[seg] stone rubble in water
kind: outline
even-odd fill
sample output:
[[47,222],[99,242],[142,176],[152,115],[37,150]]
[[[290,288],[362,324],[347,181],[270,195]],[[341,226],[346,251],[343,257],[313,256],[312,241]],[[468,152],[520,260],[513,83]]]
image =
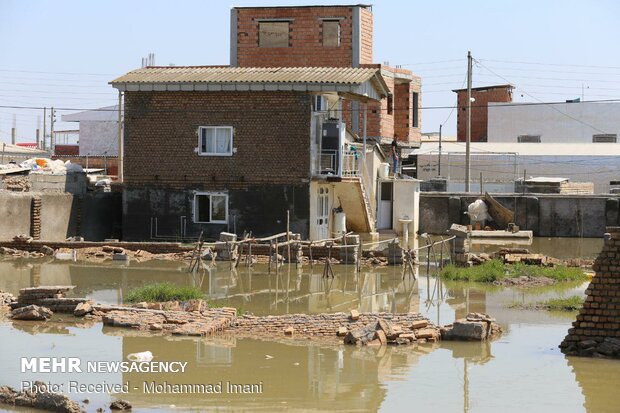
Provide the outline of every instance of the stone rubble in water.
[[13,310],[10,317],[14,320],[31,320],[40,321],[49,319],[54,314],[51,310],[45,307],[41,307],[36,305],[31,305],[24,307],[20,307]]
[[9,306],[15,302],[16,302],[16,299],[11,293],[0,291],[0,307],[5,306]]
[[28,390],[19,392],[8,386],[0,386],[0,404],[38,409],[52,411],[62,413],[79,413],[84,412],[77,403],[66,396],[59,393],[48,392],[45,383],[37,381],[33,384],[40,390],[36,392]]
[[130,410],[132,409],[132,405],[127,401],[120,399],[111,403],[109,407],[112,410]]
[[[409,327],[404,329],[401,325],[395,325],[388,320],[384,319],[377,319],[376,321],[354,329],[348,332],[344,339],[344,344],[359,345],[406,345],[416,343],[434,342],[438,340],[440,335],[438,328],[429,325],[428,321],[422,320],[413,323]],[[420,327],[416,329],[412,328],[415,325]]]
[[484,341],[496,338],[502,333],[501,327],[497,324],[495,319],[484,313],[469,313],[466,318],[456,320],[453,324],[445,326],[441,328],[441,338],[444,340],[469,341]]

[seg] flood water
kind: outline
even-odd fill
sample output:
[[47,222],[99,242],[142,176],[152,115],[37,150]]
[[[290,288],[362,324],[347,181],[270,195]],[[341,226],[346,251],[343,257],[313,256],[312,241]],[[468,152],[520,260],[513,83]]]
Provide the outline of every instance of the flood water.
[[[154,337],[124,329],[103,328],[101,324],[75,323],[72,316],[58,315],[46,323],[20,322],[0,322],[0,385],[19,386],[21,381],[38,379],[58,383],[130,383],[130,393],[114,395],[132,402],[135,411],[326,411],[387,411],[394,412],[430,409],[440,412],[620,412],[620,398],[616,392],[620,383],[620,361],[564,357],[557,348],[576,314],[512,309],[514,303],[538,302],[550,297],[582,294],[586,285],[567,285],[525,290],[447,282],[426,276],[422,265],[417,280],[402,280],[399,268],[364,269],[357,275],[352,266],[335,266],[336,278],[327,282],[321,278],[323,266],[283,267],[269,274],[266,267],[244,268],[231,272],[226,262],[199,277],[187,273],[183,263],[159,262],[133,263],[128,267],[113,264],[61,263],[12,260],[0,262],[0,290],[17,293],[20,288],[37,285],[77,285],[73,295],[86,296],[103,303],[120,303],[128,290],[147,283],[164,281],[200,287],[213,302],[257,314],[314,313],[352,310],[425,313],[434,323],[446,324],[472,311],[492,314],[505,329],[503,337],[491,343],[443,343],[413,347],[359,348],[282,340],[275,342],[236,338],[228,333],[205,339]],[[121,373],[77,374],[21,373],[19,357],[50,356],[78,357],[85,361],[121,361],[130,353],[150,350],[158,361],[187,361],[186,373]],[[573,240],[535,240],[530,250],[560,257],[580,247],[584,257],[594,257],[602,244],[599,240],[582,240],[580,246]],[[143,390],[143,382],[193,383],[223,384],[223,394],[149,394]],[[76,400],[91,399],[87,409],[94,411],[112,398],[106,394],[78,394],[65,390]],[[259,394],[231,394],[226,391],[226,383],[263,385]]]

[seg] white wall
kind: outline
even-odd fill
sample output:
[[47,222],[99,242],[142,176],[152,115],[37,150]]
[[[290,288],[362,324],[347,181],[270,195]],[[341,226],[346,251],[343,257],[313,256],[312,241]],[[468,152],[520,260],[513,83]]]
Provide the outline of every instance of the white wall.
[[488,110],[488,142],[517,142],[518,135],[541,135],[541,143],[591,143],[593,134],[607,133],[620,135],[620,102],[583,102],[579,103],[565,103],[549,105],[540,105],[490,103]]
[[79,154],[82,156],[93,156],[97,155],[118,156],[118,125],[117,121],[81,121],[79,125]]
[[[567,178],[572,182],[594,182],[594,193],[609,193],[609,181],[618,179],[618,171],[620,171],[620,156],[611,155],[607,156],[589,156],[576,154],[568,156],[559,156],[542,153],[538,155],[528,155],[490,154],[486,155],[472,154],[471,171],[471,190],[477,192],[479,188],[480,172],[483,176],[484,189],[489,192],[512,192],[514,188],[514,180],[523,177],[524,173],[529,177],[562,177]],[[465,157],[463,153],[443,154],[441,167],[442,175],[448,179],[448,191],[462,191],[464,187]],[[418,155],[418,178],[422,180],[429,180],[437,176],[438,155],[432,154]]]

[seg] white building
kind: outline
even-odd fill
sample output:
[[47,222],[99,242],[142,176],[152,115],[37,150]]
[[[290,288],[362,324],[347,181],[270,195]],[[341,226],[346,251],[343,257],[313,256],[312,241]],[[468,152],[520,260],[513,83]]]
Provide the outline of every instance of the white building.
[[[620,179],[620,145],[613,143],[522,143],[504,142],[500,143],[482,142],[471,143],[471,190],[475,192],[479,191],[482,176],[484,191],[509,193],[514,191],[514,181],[524,177],[558,177],[567,178],[572,182],[593,182],[595,193],[609,193],[611,181]],[[465,161],[465,144],[461,142],[446,142],[442,144],[441,161],[441,175],[447,179],[447,192],[464,191]],[[420,148],[411,153],[417,156],[417,178],[423,180],[429,180],[438,176],[439,158],[438,142],[422,142]]]
[[69,122],[79,122],[79,156],[118,156],[118,105],[117,105],[62,116],[62,121]]
[[[617,142],[617,137],[620,132],[620,102],[583,102],[542,104],[538,103],[511,103],[489,103],[488,110],[488,142],[498,143],[503,142],[517,143],[522,142],[559,143],[584,143]],[[516,147],[510,151],[519,151]]]

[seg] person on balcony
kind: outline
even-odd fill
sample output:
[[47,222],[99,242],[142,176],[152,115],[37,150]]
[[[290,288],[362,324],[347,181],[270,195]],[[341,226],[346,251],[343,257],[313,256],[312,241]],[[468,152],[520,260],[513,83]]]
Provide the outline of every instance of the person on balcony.
[[396,177],[398,172],[398,164],[399,160],[398,149],[398,144],[396,136],[395,136],[392,141],[389,155],[390,155],[392,162],[392,170],[394,177]]

